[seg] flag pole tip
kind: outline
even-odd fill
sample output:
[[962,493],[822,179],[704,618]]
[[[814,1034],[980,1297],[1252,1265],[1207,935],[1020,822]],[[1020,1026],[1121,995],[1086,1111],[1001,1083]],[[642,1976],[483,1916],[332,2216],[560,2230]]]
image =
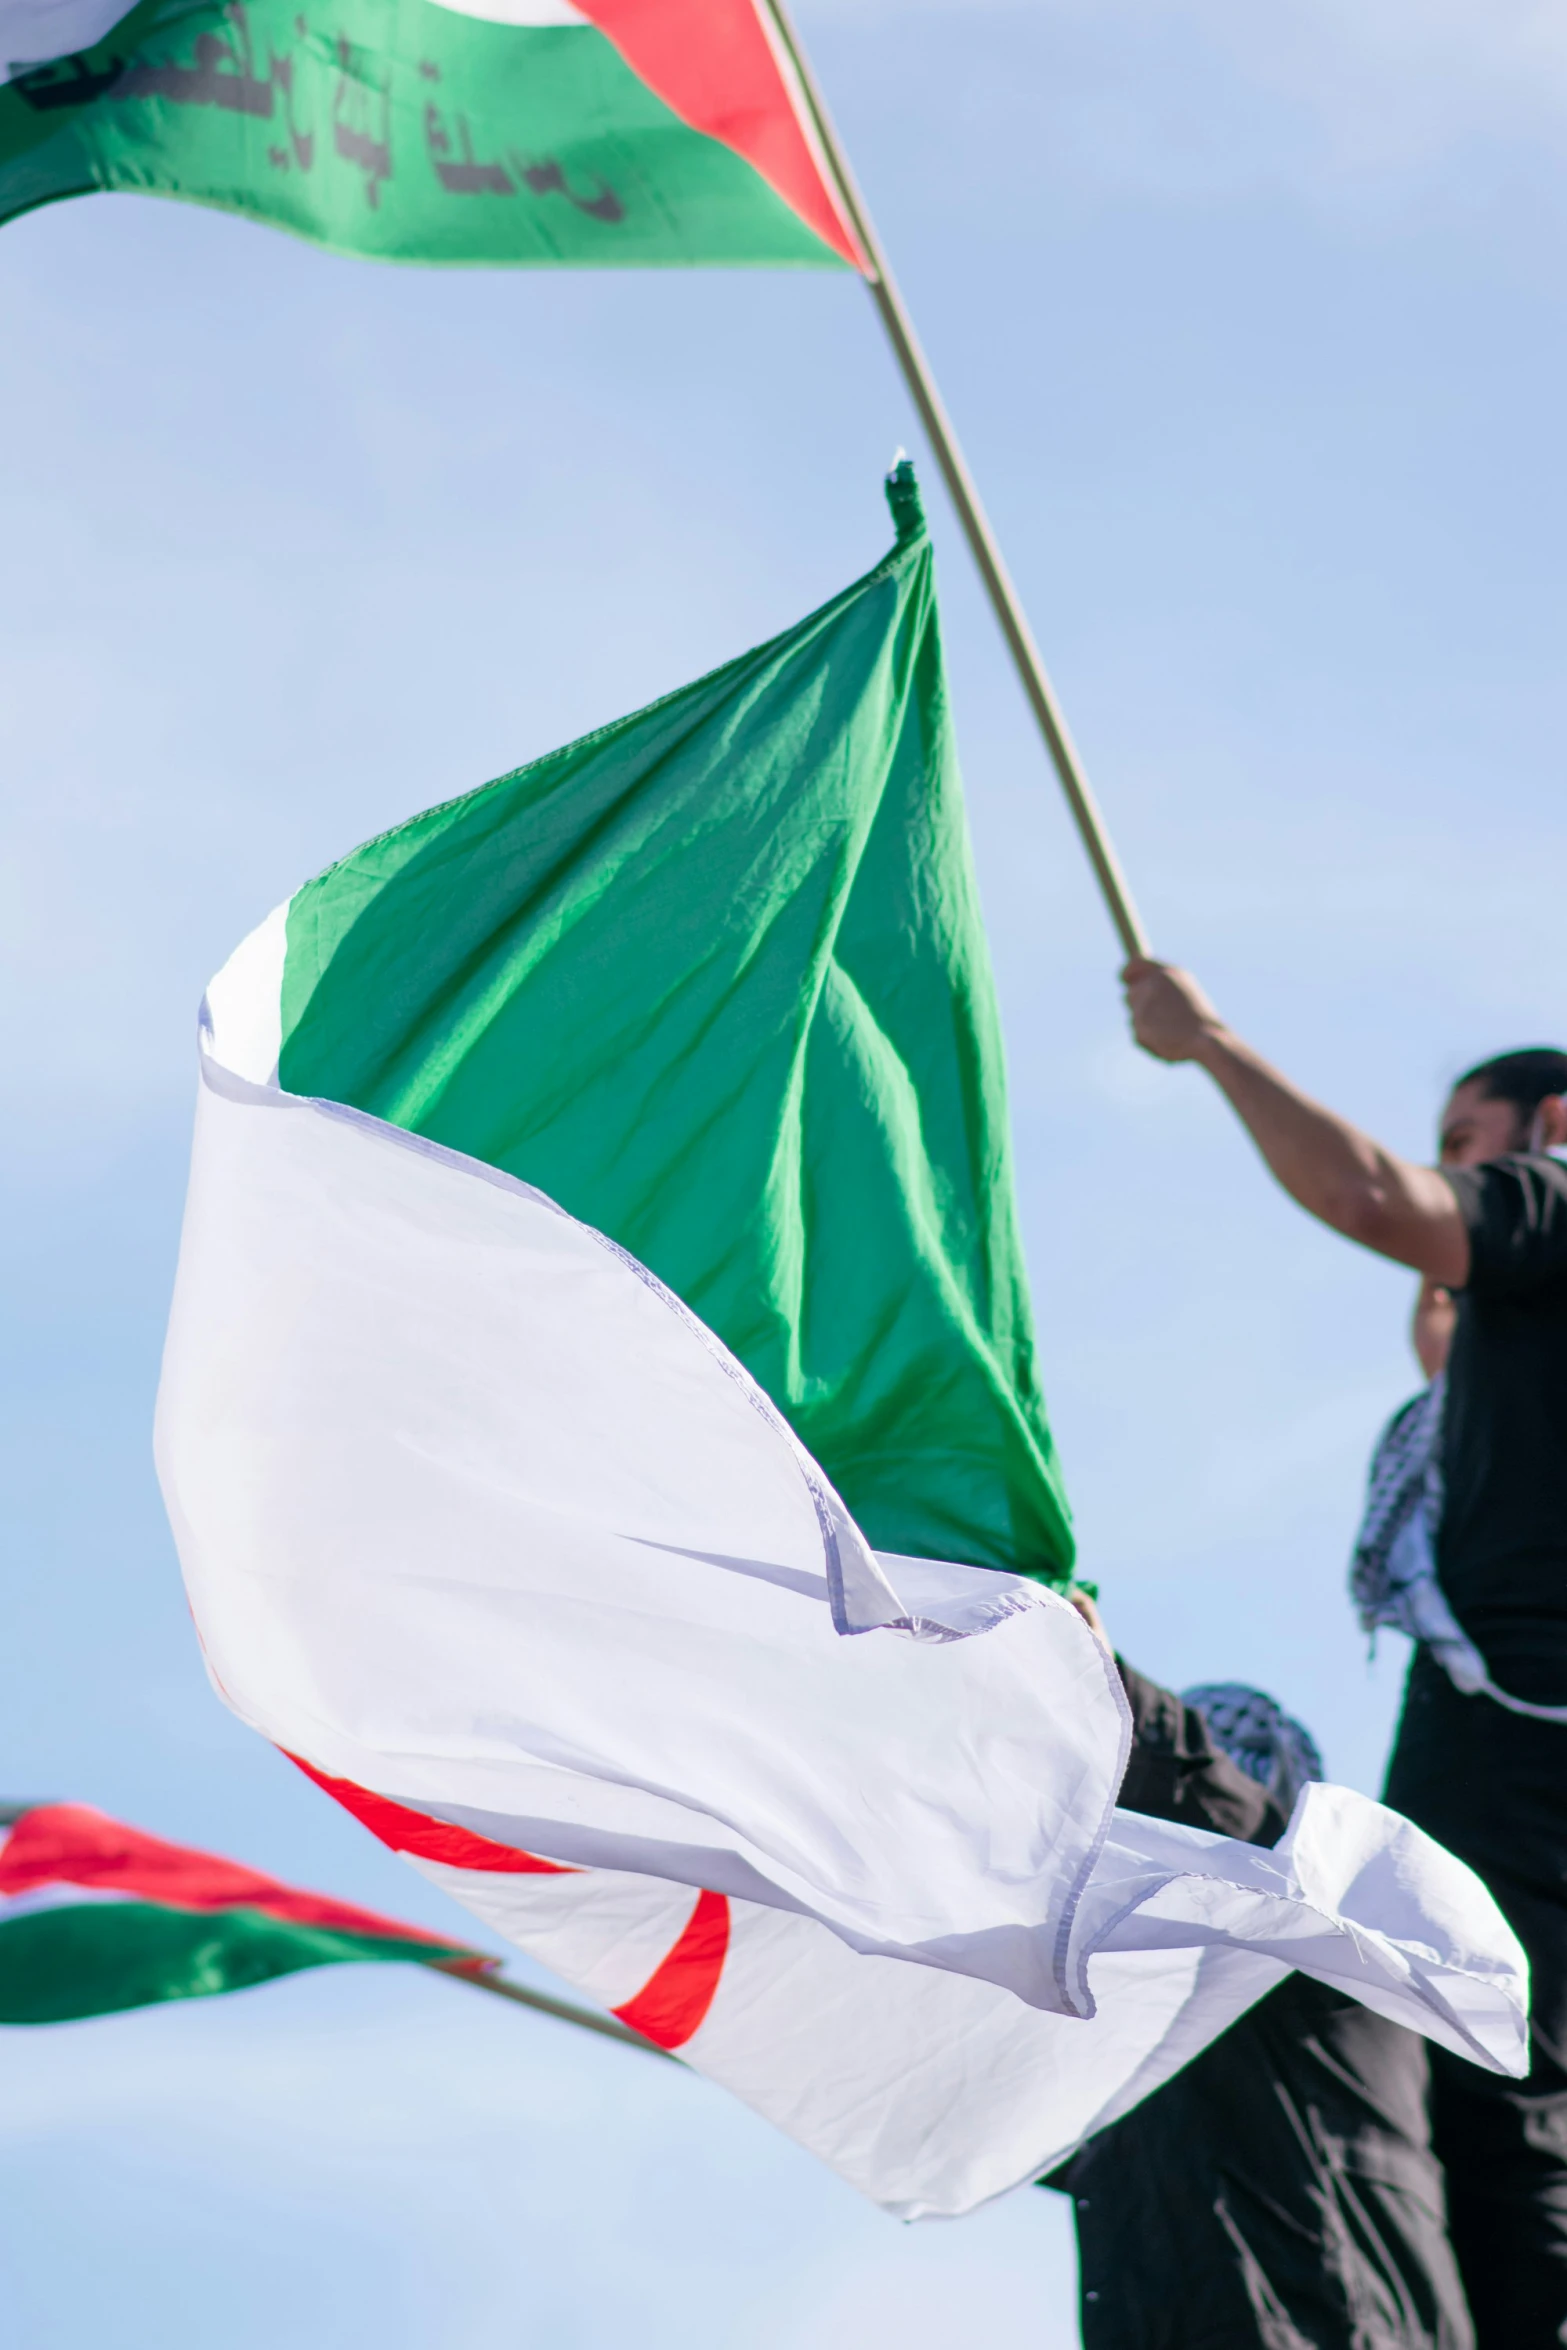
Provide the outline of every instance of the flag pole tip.
[[897,543],[901,546],[924,534],[926,526],[924,511],[912,461],[900,450],[885,481],[885,490],[897,537]]

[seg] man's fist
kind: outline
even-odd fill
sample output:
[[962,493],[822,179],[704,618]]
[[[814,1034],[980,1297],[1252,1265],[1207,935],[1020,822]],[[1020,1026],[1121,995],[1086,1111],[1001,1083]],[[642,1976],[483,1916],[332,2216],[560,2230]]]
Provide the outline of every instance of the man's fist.
[[1063,1593],[1069,1606],[1078,1614],[1100,1645],[1113,1655],[1114,1651],[1093,1595],[1081,1585],[1073,1584]]
[[1130,960],[1121,972],[1134,1039],[1141,1048],[1165,1062],[1180,1063],[1197,1057],[1205,1041],[1222,1030],[1219,1015],[1194,978],[1177,967],[1140,957]]

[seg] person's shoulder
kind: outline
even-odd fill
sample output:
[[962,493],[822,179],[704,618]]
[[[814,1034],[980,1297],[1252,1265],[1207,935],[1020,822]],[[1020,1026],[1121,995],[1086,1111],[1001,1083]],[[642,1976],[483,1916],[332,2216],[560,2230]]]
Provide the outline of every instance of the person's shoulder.
[[1520,1198],[1532,1198],[1553,1204],[1567,1201],[1567,1163],[1547,1153],[1516,1152],[1502,1155],[1469,1171],[1449,1171],[1449,1179],[1455,1173],[1467,1173],[1481,1180],[1482,1188]]
[[1458,1168],[1446,1167],[1439,1170],[1464,1207],[1497,1199],[1536,1197],[1567,1200],[1567,1162],[1544,1153],[1515,1152],[1502,1155],[1472,1167]]
[[1473,1168],[1442,1170],[1453,1190],[1470,1237],[1472,1258],[1470,1290],[1494,1285],[1506,1288],[1567,1275],[1567,1164],[1545,1153],[1506,1153]]

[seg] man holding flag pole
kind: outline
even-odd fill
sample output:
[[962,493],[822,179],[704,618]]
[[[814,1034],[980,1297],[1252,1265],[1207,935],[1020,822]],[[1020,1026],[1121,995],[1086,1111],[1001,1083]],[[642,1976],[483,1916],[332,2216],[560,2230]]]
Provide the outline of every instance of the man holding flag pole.
[[1375,1621],[1395,1622],[1418,1639],[1386,1790],[1387,1801],[1467,1860],[1490,1886],[1528,1951],[1533,1976],[1532,2067],[1523,2082],[1491,2082],[1432,2053],[1434,2141],[1447,2170],[1451,2225],[1482,2350],[1546,2350],[1567,2340],[1567,1613],[1567,1168],[1553,1154],[1567,1143],[1567,1052],[1529,1047],[1474,1067],[1455,1085],[1441,1117],[1439,1168],[1408,1163],[1299,1091],[1232,1031],[1189,974],[1139,956],[1123,974],[1135,1040],[1156,1059],[1204,1067],[1232,1105],[1279,1183],[1330,1229],[1423,1276],[1416,1331],[1424,1367],[1440,1374],[1421,1428],[1399,1415],[1406,1442],[1404,1527],[1381,1559],[1380,1594],[1360,1580],[1374,1560],[1385,1444],[1357,1567],[1357,1591]]

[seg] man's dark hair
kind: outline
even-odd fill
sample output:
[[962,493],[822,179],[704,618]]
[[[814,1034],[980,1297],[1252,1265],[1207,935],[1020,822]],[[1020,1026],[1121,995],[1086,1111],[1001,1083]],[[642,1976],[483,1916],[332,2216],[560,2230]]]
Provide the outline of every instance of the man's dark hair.
[[1567,1052],[1557,1047],[1535,1046],[1499,1055],[1468,1070],[1457,1082],[1457,1086],[1476,1084],[1482,1089],[1482,1098],[1505,1100],[1514,1105],[1522,1115],[1531,1117],[1543,1100],[1550,1096],[1567,1094]]

